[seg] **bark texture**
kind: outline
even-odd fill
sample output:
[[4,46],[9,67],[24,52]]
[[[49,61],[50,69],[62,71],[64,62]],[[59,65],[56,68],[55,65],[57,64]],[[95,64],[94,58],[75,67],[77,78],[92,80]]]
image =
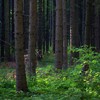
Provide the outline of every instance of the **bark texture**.
[[9,37],[10,33],[10,13],[9,4],[9,0],[4,0],[4,22],[5,32],[4,30],[5,37],[5,41],[6,39],[5,44],[5,59],[6,61],[10,61],[10,44],[9,46],[10,40],[10,35]]
[[37,27],[37,0],[30,0],[30,10],[29,23],[29,71],[31,75],[35,75],[36,73],[36,67],[37,63],[36,56],[36,41]]
[[67,63],[68,60],[67,57],[68,59],[67,54],[67,13],[66,4],[66,0],[62,0],[63,14],[63,68],[66,69],[67,69],[68,65],[68,61]]
[[62,38],[63,34],[63,28],[62,19],[63,21],[62,14],[62,0],[56,0],[56,37],[55,41],[56,45],[55,43],[56,47],[55,49],[56,61],[56,68],[58,69],[62,69],[63,59],[63,42]]
[[[72,49],[74,47],[78,48],[79,46],[79,40],[78,27],[78,13],[76,5],[78,3],[74,1],[77,1],[75,0],[70,0],[70,49]],[[70,58],[70,65],[73,65],[74,63],[74,58],[77,58],[79,56],[78,53],[71,51]]]
[[15,16],[14,14],[15,20],[15,48],[16,62],[16,87],[17,91],[24,91],[24,92],[28,91],[26,79],[25,69],[24,60],[24,42],[23,27],[23,0],[16,0],[14,1],[15,9]]

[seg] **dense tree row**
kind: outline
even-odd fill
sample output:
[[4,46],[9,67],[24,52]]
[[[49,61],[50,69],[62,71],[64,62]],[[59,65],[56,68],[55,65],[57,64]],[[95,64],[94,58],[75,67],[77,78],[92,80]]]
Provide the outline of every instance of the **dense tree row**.
[[[72,65],[74,64],[74,58],[78,58],[79,56],[79,52],[73,52],[72,49],[73,47],[78,48],[81,46],[86,45],[89,47],[95,47],[94,51],[100,52],[100,0],[0,0],[0,53],[0,60],[1,62],[14,60],[16,57],[16,71],[17,89],[18,91],[22,90],[23,91],[28,91],[26,79],[24,57],[27,57],[28,61],[28,73],[31,75],[36,75],[37,59],[37,57],[39,61],[41,59],[43,54],[48,53],[51,47],[55,56],[55,68],[58,69],[66,69]],[[68,55],[67,51],[68,49],[68,45],[70,48],[70,58],[68,63]]]

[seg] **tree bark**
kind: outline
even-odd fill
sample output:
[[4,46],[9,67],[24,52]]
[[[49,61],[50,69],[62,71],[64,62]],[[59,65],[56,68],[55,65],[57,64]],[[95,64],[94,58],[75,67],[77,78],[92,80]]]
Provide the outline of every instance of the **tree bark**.
[[15,6],[15,16],[14,14],[15,20],[15,49],[16,63],[16,90],[19,91],[27,92],[28,90],[26,79],[25,69],[24,60],[24,41],[23,26],[23,0],[15,0],[14,4]]
[[29,69],[30,75],[36,75],[36,68],[37,64],[36,55],[36,41],[37,27],[37,0],[30,0],[30,10],[29,23]]
[[[78,3],[74,2],[77,0],[70,0],[70,49],[74,48],[72,47],[78,48],[79,46],[79,42],[80,44],[79,40],[78,27],[78,11],[76,6],[74,6]],[[76,52],[71,51],[70,56],[70,65],[73,65],[74,63],[74,58],[76,58],[80,55]]]
[[100,52],[100,9],[99,4],[100,6],[100,1],[98,0],[96,0],[95,3],[95,43],[96,51],[99,52]]
[[62,0],[63,14],[63,69],[67,69],[68,65],[68,61],[67,48],[68,43],[67,42],[67,14],[66,3],[67,1],[66,0]]
[[63,59],[63,38],[62,40],[63,32],[63,28],[62,19],[63,21],[62,14],[63,14],[62,11],[62,0],[56,0],[56,33],[55,46],[56,44],[55,53],[56,58],[55,65],[56,63],[55,67],[58,69],[62,69]]
[[4,0],[1,2],[1,17],[2,15],[1,20],[1,42],[0,40],[1,48],[1,62],[4,62],[4,49],[5,41],[5,37],[4,30],[5,32],[4,23]]
[[4,24],[5,32],[4,30],[5,37],[5,41],[6,39],[5,44],[5,59],[6,61],[10,61],[10,45],[7,44],[10,44],[10,35],[9,37],[10,33],[10,13],[9,4],[9,0],[4,0]]
[[[28,49],[28,43],[29,29],[29,0],[23,0],[24,2],[24,8],[23,6],[24,10],[23,8],[24,16],[24,24],[23,22],[24,26],[24,49]],[[27,40],[27,41],[26,42],[26,40]]]
[[86,3],[86,25],[85,38],[85,43],[87,46],[91,46],[91,39],[93,26],[91,25],[93,25],[92,21],[93,23],[92,19],[93,15],[93,9],[92,8],[93,4],[93,0],[87,0]]

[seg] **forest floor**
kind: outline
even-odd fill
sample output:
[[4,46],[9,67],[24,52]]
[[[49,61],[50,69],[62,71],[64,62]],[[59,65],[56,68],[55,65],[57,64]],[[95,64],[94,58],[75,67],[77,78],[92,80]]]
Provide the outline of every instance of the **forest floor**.
[[[38,64],[37,72],[37,76],[35,77],[30,77],[32,78],[27,77],[28,87],[31,92],[26,93],[20,92],[21,93],[16,92],[16,88],[15,73],[15,68],[9,67],[5,67],[8,65],[2,65],[4,66],[0,67],[0,100],[100,100],[100,60],[97,61],[98,57],[97,57],[98,55],[94,57],[90,64],[91,67],[87,76],[83,76],[80,74],[82,69],[82,63],[75,65],[75,67],[68,68],[66,71],[61,71],[57,73],[54,70],[54,55],[50,53],[50,54],[45,55],[43,59]],[[100,55],[99,56],[100,58]],[[90,57],[91,59],[91,56]]]

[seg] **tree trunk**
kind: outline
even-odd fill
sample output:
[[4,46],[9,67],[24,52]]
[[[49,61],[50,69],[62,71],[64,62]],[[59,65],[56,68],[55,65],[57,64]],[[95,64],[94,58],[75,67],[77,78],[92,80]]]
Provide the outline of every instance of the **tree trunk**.
[[46,31],[45,33],[46,29],[46,14],[45,16],[46,12],[46,0],[43,0],[43,6],[42,4],[43,8],[43,21],[42,19],[43,27],[43,54],[45,54],[46,48],[46,37],[45,35]]
[[37,64],[36,55],[36,41],[37,27],[37,0],[30,0],[30,10],[29,23],[29,69],[30,75],[36,75],[36,68]]
[[14,4],[15,6],[15,17],[14,15],[15,19],[15,49],[16,63],[16,87],[17,91],[21,91],[26,92],[28,91],[26,79],[25,69],[24,60],[24,41],[23,26],[23,0],[15,0]]
[[99,4],[100,6],[100,1],[96,0],[95,3],[95,43],[96,51],[99,52],[100,52],[100,9]]
[[82,42],[83,46],[85,43],[84,39],[85,41],[85,27],[86,29],[85,25],[86,15],[86,0],[83,0],[82,3]]
[[4,62],[4,49],[5,41],[5,37],[4,30],[5,32],[4,27],[4,0],[1,2],[1,7],[2,5],[1,9],[2,7],[1,12],[2,17],[1,20],[1,38],[0,43],[1,41],[0,45],[1,43],[1,62]]
[[[75,5],[78,3],[74,2],[77,0],[71,0],[70,3],[70,49],[72,49],[74,47],[78,48],[79,46],[79,42],[80,44],[79,40],[78,27],[78,14],[77,7]],[[71,50],[70,59],[70,65],[73,65],[74,63],[74,58],[76,58],[80,55],[76,52],[72,52]]]
[[92,18],[93,12],[92,8],[93,4],[93,0],[87,0],[86,3],[86,25],[85,38],[85,43],[87,46],[91,46],[91,42],[92,30],[93,27],[91,26],[93,25],[92,21],[93,23]]
[[6,39],[5,44],[5,59],[6,61],[10,61],[10,44],[9,46],[10,42],[10,35],[9,37],[10,33],[10,13],[9,4],[9,0],[4,0],[4,22],[5,32],[4,30],[5,37],[5,41]]
[[66,4],[66,0],[62,0],[63,14],[63,69],[67,69],[68,65],[68,61],[67,50],[67,44],[68,46],[67,39],[67,13]]
[[62,40],[63,32],[63,28],[62,19],[63,21],[62,14],[63,14],[62,11],[62,0],[56,0],[56,35],[55,44],[56,46],[55,51],[56,59],[55,63],[56,63],[55,67],[58,69],[62,69],[63,59],[63,38]]
[[55,15],[56,11],[56,8],[55,10],[56,4],[55,0],[51,1],[53,2],[53,16],[52,14],[53,19],[52,22],[53,20],[52,25],[53,23],[52,28],[53,33],[52,31],[53,34],[52,35],[53,49],[53,53],[55,53],[55,31],[56,27],[55,29],[56,24],[55,26],[56,22],[55,19],[56,21],[56,13]]
[[24,14],[24,49],[28,49],[28,43],[29,29],[29,0],[24,0],[24,10],[23,8],[24,12],[23,10]]
[[50,18],[49,13],[49,1],[47,0],[47,4],[46,17],[46,51],[48,54],[49,48],[49,42],[50,34],[49,29],[50,31],[49,22],[49,16]]
[[43,13],[43,9],[42,6],[43,8],[42,4],[43,6],[42,0],[38,0],[38,36],[37,34],[38,42],[38,51],[41,51],[42,53],[42,49],[43,39],[42,41],[43,35],[42,29],[43,25],[42,27],[43,22],[42,24]]

